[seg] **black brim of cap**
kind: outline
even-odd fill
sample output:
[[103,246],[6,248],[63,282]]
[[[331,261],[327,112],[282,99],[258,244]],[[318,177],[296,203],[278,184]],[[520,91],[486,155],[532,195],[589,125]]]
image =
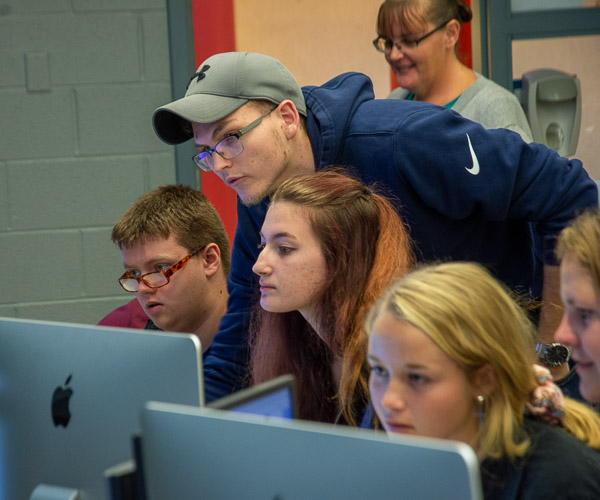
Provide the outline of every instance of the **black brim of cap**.
[[[183,117],[166,109],[157,109],[152,116],[152,126],[154,127],[154,131],[160,140],[173,146],[189,140],[194,136],[190,131],[189,133],[185,132],[185,128],[191,128],[191,124]],[[188,127],[184,127],[187,122]]]
[[187,141],[193,137],[191,130],[188,134],[185,130],[185,124],[188,123],[189,128],[191,128],[191,124],[184,118],[171,111],[164,109],[157,109],[153,114],[152,120],[155,133],[162,141],[170,145],[177,145]]
[[191,132],[186,132],[184,125],[188,123],[213,123],[227,116],[249,101],[247,98],[224,96],[216,94],[200,93],[190,95],[159,108],[155,111],[152,118],[154,130],[157,135],[162,141],[172,145],[179,144],[188,140],[193,136]]

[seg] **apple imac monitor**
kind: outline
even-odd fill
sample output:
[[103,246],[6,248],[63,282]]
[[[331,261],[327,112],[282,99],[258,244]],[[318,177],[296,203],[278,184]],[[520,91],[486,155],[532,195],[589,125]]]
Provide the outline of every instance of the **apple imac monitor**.
[[382,432],[294,420],[272,418],[268,420],[254,415],[154,402],[149,402],[142,411],[141,426],[141,446],[147,498],[151,500],[170,498],[208,498],[214,500],[238,498],[253,499],[321,499],[342,498],[346,500],[383,499],[413,499],[482,500],[478,461],[474,452],[468,445],[454,441],[404,436],[388,436]]
[[0,499],[36,500],[76,498],[82,500],[105,500],[108,495],[104,471],[132,458],[131,437],[139,428],[140,411],[147,400],[155,400],[197,406],[203,405],[201,350],[198,338],[191,335],[62,323],[0,318]]
[[284,375],[274,379],[240,391],[236,392],[207,404],[208,407],[212,408],[264,416],[267,417],[290,418],[296,418],[297,414],[296,404],[295,379],[293,375]]

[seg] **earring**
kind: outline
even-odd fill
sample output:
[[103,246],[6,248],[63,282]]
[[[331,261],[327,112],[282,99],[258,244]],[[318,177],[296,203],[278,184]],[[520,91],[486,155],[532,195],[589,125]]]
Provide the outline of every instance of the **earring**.
[[477,411],[477,415],[479,422],[480,427],[483,423],[485,416],[485,399],[483,395],[478,395],[476,399],[477,399],[477,403],[478,407]]

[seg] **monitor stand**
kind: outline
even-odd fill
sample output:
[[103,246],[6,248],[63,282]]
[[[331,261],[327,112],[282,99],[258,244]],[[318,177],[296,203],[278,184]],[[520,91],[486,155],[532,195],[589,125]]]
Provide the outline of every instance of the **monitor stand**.
[[39,484],[33,491],[28,500],[81,500],[78,490],[51,485],[43,484]]

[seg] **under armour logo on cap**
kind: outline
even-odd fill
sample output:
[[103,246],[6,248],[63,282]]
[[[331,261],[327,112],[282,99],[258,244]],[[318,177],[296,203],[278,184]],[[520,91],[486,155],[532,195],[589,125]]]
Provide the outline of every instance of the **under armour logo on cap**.
[[281,62],[265,54],[242,52],[227,52],[214,54],[204,61],[198,64],[192,72],[196,71],[187,82],[188,87],[183,98],[174,101],[155,110],[152,117],[154,129],[159,138],[168,144],[180,144],[192,138],[191,127],[181,126],[186,122],[190,123],[209,124],[222,120],[250,100],[265,100],[276,105],[286,100],[291,100],[301,115],[306,116],[307,112],[303,93],[298,83],[289,71]]
[[197,82],[198,82],[204,78],[205,78],[206,74],[205,73],[210,67],[210,65],[204,65],[199,71],[193,74],[186,88],[187,89],[191,83],[194,78],[197,77]]

